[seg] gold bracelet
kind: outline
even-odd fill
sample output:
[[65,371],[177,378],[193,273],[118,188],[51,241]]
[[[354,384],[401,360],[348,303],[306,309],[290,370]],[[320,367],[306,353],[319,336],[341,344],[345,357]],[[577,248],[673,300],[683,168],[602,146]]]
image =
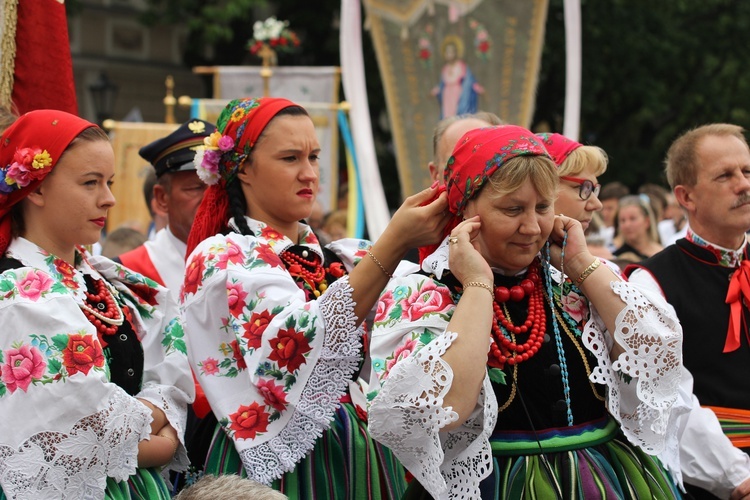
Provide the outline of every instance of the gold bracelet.
[[161,437],[167,439],[172,442],[173,446],[174,444],[173,456],[175,455],[179,447],[179,442],[178,442],[173,438],[172,437],[160,434],[156,434],[156,436]]
[[590,275],[601,265],[601,262],[597,257],[579,276],[576,280],[576,285],[580,287],[584,281]]
[[464,290],[469,287],[478,287],[486,289],[490,294],[492,299],[494,300],[494,294],[492,286],[488,284],[481,282],[476,281],[472,281],[464,284],[463,285]]
[[386,269],[381,263],[374,255],[369,248],[367,252],[369,256],[377,265],[383,272],[385,274],[391,279],[394,277],[391,273],[386,270]]

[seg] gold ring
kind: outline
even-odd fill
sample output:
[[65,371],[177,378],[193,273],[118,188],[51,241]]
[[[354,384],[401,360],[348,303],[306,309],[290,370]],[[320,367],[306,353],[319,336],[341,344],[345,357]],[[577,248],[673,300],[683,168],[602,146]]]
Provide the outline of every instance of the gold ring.
[[450,236],[448,240],[450,244],[457,244],[458,242],[458,237],[454,236]]

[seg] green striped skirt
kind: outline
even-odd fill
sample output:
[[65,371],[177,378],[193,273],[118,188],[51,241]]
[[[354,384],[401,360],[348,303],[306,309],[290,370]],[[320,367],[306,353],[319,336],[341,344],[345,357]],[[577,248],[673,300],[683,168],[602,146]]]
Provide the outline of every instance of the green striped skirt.
[[[107,478],[105,494],[104,499],[109,500],[169,500],[171,496],[166,483],[157,469],[153,468],[143,469],[137,469],[137,473],[129,477],[127,481],[117,481],[111,478]],[[6,496],[0,488],[0,500],[6,500]]]
[[[491,439],[493,455],[493,473],[481,483],[481,499],[532,499],[547,500],[562,499],[601,500],[634,499],[680,499],[682,496],[669,475],[658,460],[629,443],[622,435],[618,424],[611,417],[598,421],[568,428],[550,429],[533,434],[524,432],[495,433]],[[404,497],[411,500],[431,498],[415,480]]]
[[[335,414],[332,424],[317,441],[312,451],[299,462],[294,470],[284,475],[272,484],[273,488],[286,494],[290,500],[324,499],[359,500],[400,499],[406,488],[405,471],[389,450],[372,440],[367,430],[367,425],[358,416],[353,405],[344,402]],[[236,474],[246,478],[246,473],[233,443],[217,424],[204,469],[207,475]]]

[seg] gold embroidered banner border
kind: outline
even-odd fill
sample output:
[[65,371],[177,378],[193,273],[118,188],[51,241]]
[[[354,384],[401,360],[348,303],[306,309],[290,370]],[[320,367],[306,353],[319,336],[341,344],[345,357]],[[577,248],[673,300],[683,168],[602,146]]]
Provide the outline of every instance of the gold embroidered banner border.
[[478,111],[492,111],[506,122],[528,127],[533,117],[536,85],[541,58],[548,2],[543,0],[364,0],[367,16],[366,22],[372,37],[383,83],[403,195],[408,196],[430,185],[428,164],[432,159],[432,131],[442,116]]

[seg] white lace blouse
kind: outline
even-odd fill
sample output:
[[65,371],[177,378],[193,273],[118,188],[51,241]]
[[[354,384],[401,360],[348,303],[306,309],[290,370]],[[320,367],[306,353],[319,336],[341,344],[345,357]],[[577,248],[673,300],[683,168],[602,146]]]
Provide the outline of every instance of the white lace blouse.
[[[295,467],[330,425],[335,411],[361,361],[362,327],[357,327],[351,288],[346,275],[338,279],[316,300],[308,300],[278,256],[293,244],[291,240],[262,222],[245,218],[255,237],[234,233],[214,236],[202,242],[189,256],[181,300],[186,327],[190,362],[217,419],[233,442],[249,477],[264,483],[269,483]],[[364,256],[371,243],[363,240],[345,239],[328,245],[349,269]],[[322,257],[322,250],[308,226],[300,224],[300,245]]]
[[[176,304],[165,288],[104,258],[81,252],[83,260],[74,270],[28,240],[17,238],[10,245],[6,255],[22,262],[23,266],[0,274],[0,420],[0,485],[8,498],[103,498],[107,477],[124,481],[137,470],[138,442],[150,436],[151,411],[135,398],[145,399],[161,409],[182,440],[185,426],[187,405],[194,397],[194,385],[186,357],[182,329]],[[144,359],[141,391],[133,397],[111,382],[96,328],[87,319],[80,307],[84,300],[85,274],[104,279],[114,286],[132,313],[132,323],[143,349]],[[182,471],[188,464],[186,450],[181,442],[170,468]]]
[[[369,428],[372,436],[390,448],[403,464],[435,499],[479,498],[479,482],[490,474],[492,465],[489,438],[497,422],[498,407],[489,376],[485,376],[475,409],[465,423],[452,431],[442,432],[442,427],[458,418],[455,412],[443,406],[444,397],[451,387],[453,376],[451,366],[441,359],[459,333],[445,330],[455,307],[449,288],[422,274],[392,280],[381,296],[374,322],[370,355],[373,365],[370,386]],[[584,324],[582,342],[598,361],[590,377],[592,382],[608,385],[607,409],[621,425],[626,438],[652,455],[666,449],[676,451],[675,430],[668,427],[671,409],[677,398],[681,366],[681,329],[671,309],[660,296],[622,281],[612,281],[611,287],[625,306],[616,319],[616,331],[609,334],[595,309],[582,296],[566,297],[563,303],[568,313],[581,317]],[[440,276],[447,267],[447,247],[444,243],[422,267]],[[614,362],[610,358],[612,335],[625,350]],[[553,281],[560,282],[558,272],[553,274]]]

